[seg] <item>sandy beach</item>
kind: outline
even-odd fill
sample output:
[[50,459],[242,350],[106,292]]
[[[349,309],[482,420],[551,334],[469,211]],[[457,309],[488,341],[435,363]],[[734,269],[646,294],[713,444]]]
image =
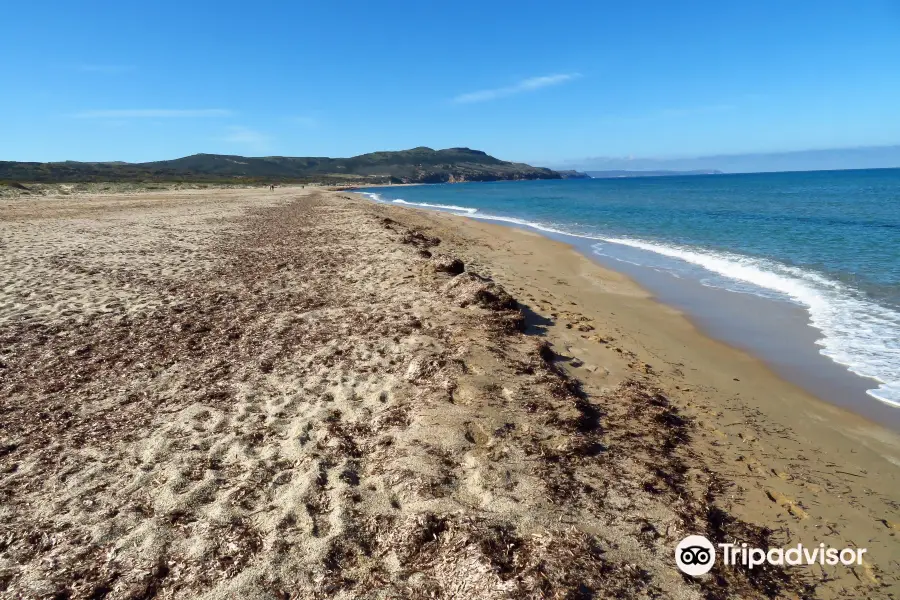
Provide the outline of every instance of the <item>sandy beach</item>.
[[[287,187],[277,188],[0,198],[0,598],[892,598],[900,594],[900,436],[817,398],[778,377],[756,358],[702,335],[682,313],[658,303],[627,277],[600,266],[567,245],[526,231],[441,213],[375,204],[347,192]],[[862,565],[744,569],[717,564],[709,576],[682,576],[673,560],[675,545],[689,533],[766,548],[796,545],[867,548]]]

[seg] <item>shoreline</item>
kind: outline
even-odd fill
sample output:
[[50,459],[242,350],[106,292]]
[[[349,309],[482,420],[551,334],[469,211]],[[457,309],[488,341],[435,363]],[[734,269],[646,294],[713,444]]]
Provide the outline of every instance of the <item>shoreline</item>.
[[[6,396],[0,427],[0,592],[26,597],[180,597],[366,597],[513,598],[592,594],[596,597],[661,597],[682,600],[781,597],[892,597],[899,589],[900,437],[816,398],[773,374],[759,359],[704,335],[680,312],[657,301],[626,276],[604,267],[567,244],[527,231],[436,212],[383,205],[332,190],[284,188],[0,201],[0,230],[7,241],[0,284],[0,391]],[[688,533],[763,547],[816,546],[867,548],[859,566],[745,569],[716,565],[712,575],[692,580],[674,567],[673,548]]]
[[841,408],[900,433],[900,407],[870,393],[880,384],[879,380],[855,374],[850,367],[821,353],[819,342],[824,334],[811,324],[809,314],[805,307],[785,301],[703,285],[693,280],[675,278],[642,265],[635,265],[599,254],[587,243],[582,249],[576,242],[575,247],[600,264],[630,277],[661,303],[678,310],[704,334],[737,349],[747,352],[764,363],[780,377],[802,388],[822,401]]
[[[857,374],[850,365],[843,364],[820,352],[820,341],[825,333],[812,325],[807,307],[782,300],[703,285],[698,281],[673,277],[650,266],[632,261],[642,259],[616,257],[623,250],[643,256],[652,263],[660,257],[648,251],[621,247],[614,243],[603,241],[604,246],[617,248],[611,255],[594,250],[600,240],[545,228],[519,220],[460,213],[440,204],[430,206],[365,198],[370,201],[459,216],[512,228],[533,231],[546,238],[569,244],[588,258],[607,268],[626,275],[666,305],[679,310],[706,334],[728,345],[750,353],[764,362],[784,379],[800,386],[823,401],[849,410],[857,415],[900,432],[900,408],[890,401],[878,397],[872,393],[882,383],[877,379]],[[362,199],[368,192],[357,191]],[[757,314],[765,314],[767,318],[760,318]]]
[[[857,530],[843,539],[873,539],[888,534],[885,550],[895,561],[900,559],[900,545],[896,540],[898,510],[892,499],[900,494],[900,435],[877,422],[819,398],[780,376],[758,357],[706,334],[683,312],[657,300],[626,275],[606,267],[569,244],[533,231],[439,211],[360,200],[399,215],[444,239],[455,239],[454,251],[484,268],[519,299],[545,336],[562,345],[570,359],[568,372],[602,389],[643,368],[655,375],[658,384],[705,429],[697,444],[698,452],[739,483],[744,499],[734,510],[756,523],[789,527],[795,540],[822,540],[824,525]],[[846,507],[828,506],[827,496],[841,488],[861,491],[863,475],[867,495],[880,486],[888,517],[850,515]],[[593,329],[582,333],[577,326],[587,316]],[[880,518],[896,525],[881,525]]]
[[[748,349],[721,339],[696,322],[694,317],[685,310],[659,299],[655,293],[645,288],[630,275],[586,252],[565,238],[570,237],[563,234],[555,236],[525,226],[476,218],[428,208],[375,202],[359,195],[359,200],[403,211],[408,211],[426,216],[422,223],[428,223],[428,217],[438,215],[435,223],[442,223],[446,219],[454,223],[457,228],[484,238],[509,241],[509,237],[499,233],[504,231],[519,232],[527,236],[534,236],[554,244],[559,244],[596,267],[604,279],[613,280],[624,288],[624,294],[655,306],[658,312],[686,322],[678,327],[686,327],[693,332],[695,339],[703,339],[706,345],[720,346],[735,363],[748,364],[755,363],[755,370],[765,371],[767,379],[777,380],[783,386],[792,388],[791,393],[813,406],[819,405],[816,413],[834,415],[836,422],[852,422],[855,426],[890,429],[889,434],[895,436],[900,444],[900,432],[887,428],[883,422],[855,410],[844,404],[832,402],[818,396],[801,385],[783,376],[767,360]],[[847,370],[844,366],[823,356],[822,361],[827,361],[836,369]],[[769,300],[744,295],[752,301],[768,302]],[[890,461],[900,467],[900,453]],[[849,377],[861,380],[867,379],[848,372]],[[719,294],[740,295],[722,290],[716,290]],[[885,411],[892,411],[890,407],[884,405]],[[469,223],[480,225],[468,227]],[[891,420],[892,426],[898,422]]]

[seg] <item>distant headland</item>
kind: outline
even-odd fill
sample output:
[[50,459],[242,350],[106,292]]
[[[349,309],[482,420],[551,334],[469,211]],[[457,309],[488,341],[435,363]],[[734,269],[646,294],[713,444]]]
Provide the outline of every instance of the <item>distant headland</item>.
[[300,183],[310,181],[339,184],[350,183],[435,183],[481,181],[552,179],[570,178],[569,174],[531,165],[500,160],[481,151],[467,148],[454,148],[435,150],[424,146],[408,150],[375,152],[348,158],[304,157],[248,157],[233,155],[197,154],[172,160],[139,163],[111,162],[0,162],[0,182],[74,183],[79,182],[157,182],[174,181],[218,183],[289,182]]

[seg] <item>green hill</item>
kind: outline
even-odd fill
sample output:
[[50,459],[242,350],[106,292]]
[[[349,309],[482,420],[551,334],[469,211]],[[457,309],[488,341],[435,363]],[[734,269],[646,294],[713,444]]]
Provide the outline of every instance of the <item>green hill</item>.
[[198,154],[172,160],[142,163],[68,161],[51,163],[17,162],[0,162],[0,181],[55,183],[98,181],[126,182],[143,181],[201,181],[205,182],[262,181],[285,182],[314,181],[388,181],[407,183],[425,183],[535,179],[559,179],[562,175],[549,169],[499,160],[481,151],[464,148],[453,148],[436,151],[425,146],[408,150],[376,152],[348,158],[306,157],[247,157],[231,155]]

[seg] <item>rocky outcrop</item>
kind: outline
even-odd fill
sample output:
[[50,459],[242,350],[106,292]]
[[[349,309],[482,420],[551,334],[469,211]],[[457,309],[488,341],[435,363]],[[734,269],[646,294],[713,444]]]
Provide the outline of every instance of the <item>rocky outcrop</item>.
[[592,177],[586,173],[573,170],[564,170],[556,172],[564,179],[589,179]]

